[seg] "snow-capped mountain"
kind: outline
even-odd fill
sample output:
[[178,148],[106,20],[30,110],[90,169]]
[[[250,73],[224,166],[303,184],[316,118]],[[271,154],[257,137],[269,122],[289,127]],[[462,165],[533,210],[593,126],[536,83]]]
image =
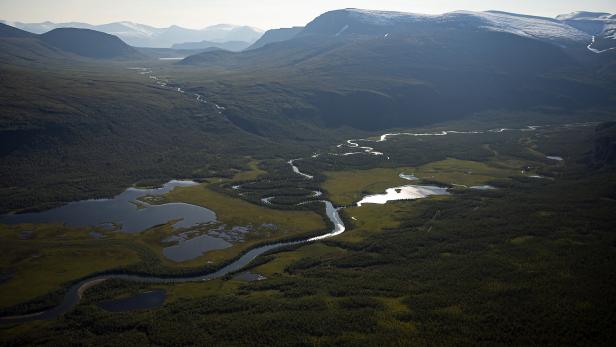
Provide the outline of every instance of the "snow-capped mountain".
[[178,43],[208,41],[220,43],[231,41],[240,41],[249,44],[254,42],[260,38],[263,33],[261,29],[245,26],[239,26],[227,24],[216,25],[197,30],[184,28],[177,26],[171,26],[167,28],[158,28],[146,25],[130,22],[118,22],[100,25],[93,25],[78,22],[60,23],[45,22],[41,23],[28,23],[1,21],[3,23],[32,33],[41,34],[57,28],[78,28],[95,30],[117,36],[130,45],[140,47],[149,47],[166,48]]
[[602,12],[596,12],[578,11],[572,13],[557,15],[556,19],[561,21],[576,20],[602,20],[609,19],[613,16],[611,14]]
[[317,18],[307,26],[305,32],[310,33],[336,35],[369,34],[383,35],[397,33],[411,34],[418,31],[424,31],[440,28],[485,30],[511,33],[515,35],[533,38],[561,45],[574,45],[583,42],[590,42],[592,35],[556,19],[524,15],[495,11],[478,12],[464,11],[459,11],[438,15],[426,15],[400,12],[378,11],[355,9],[344,9],[325,13]]

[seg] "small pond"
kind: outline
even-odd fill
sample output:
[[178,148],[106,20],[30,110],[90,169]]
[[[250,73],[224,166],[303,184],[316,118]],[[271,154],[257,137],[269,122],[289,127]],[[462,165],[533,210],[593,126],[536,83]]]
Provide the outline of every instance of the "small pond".
[[176,262],[181,262],[197,258],[210,251],[215,250],[224,249],[232,246],[232,244],[224,239],[207,235],[201,235],[189,239],[185,235],[173,236],[164,241],[177,241],[178,244],[164,248],[163,253],[165,257]]
[[361,206],[364,204],[385,204],[390,201],[419,199],[434,195],[449,195],[446,187],[430,186],[406,185],[387,189],[385,194],[381,194],[369,195],[365,197],[357,203],[357,206]]

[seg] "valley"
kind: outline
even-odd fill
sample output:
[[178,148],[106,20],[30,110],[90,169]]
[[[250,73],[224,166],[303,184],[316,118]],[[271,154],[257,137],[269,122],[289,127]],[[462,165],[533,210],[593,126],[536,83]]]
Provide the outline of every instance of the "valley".
[[[33,33],[0,23],[0,251],[0,345],[22,345],[604,345],[613,338],[615,237],[616,168],[616,58],[611,34],[612,14],[583,12],[549,18],[494,11],[457,11],[434,16],[398,12],[347,9],[325,12],[304,26],[271,30],[262,35],[250,26],[212,26],[204,29],[158,28],[123,21],[105,25],[37,23],[12,23]],[[223,41],[239,34],[248,41]],[[123,35],[145,46],[123,42]]]
[[[96,297],[107,298],[116,291],[119,298],[128,289],[138,294],[140,288],[164,288],[172,297],[163,307],[176,307],[182,303],[173,298],[177,296],[182,297],[189,295],[195,300],[213,300],[227,302],[223,295],[238,293],[244,302],[251,307],[253,300],[273,300],[280,303],[290,304],[289,298],[303,298],[314,305],[322,300],[334,300],[337,314],[344,315],[358,309],[379,312],[379,320],[392,324],[392,332],[400,333],[406,329],[402,323],[411,318],[401,318],[400,314],[407,312],[405,308],[411,302],[416,305],[416,301],[410,301],[417,293],[405,300],[404,290],[400,287],[402,297],[392,296],[394,292],[382,293],[374,285],[385,280],[381,278],[377,282],[367,281],[363,277],[360,283],[365,293],[361,297],[353,296],[353,303],[360,308],[352,308],[339,293],[332,297],[325,295],[323,286],[332,285],[342,279],[350,283],[360,281],[358,277],[351,276],[353,269],[380,268],[389,271],[401,271],[391,267],[398,261],[392,254],[382,258],[393,249],[389,248],[387,252],[363,250],[367,242],[373,242],[385,236],[389,238],[393,236],[400,242],[424,243],[443,232],[449,235],[456,229],[461,238],[442,245],[429,243],[443,260],[439,262],[445,266],[447,257],[460,260],[472,255],[477,256],[477,252],[465,248],[463,240],[469,237],[475,243],[479,240],[491,240],[499,246],[492,252],[503,252],[500,257],[507,255],[513,262],[519,255],[515,252],[536,252],[540,250],[552,252],[563,247],[567,247],[568,242],[577,242],[581,244],[593,243],[593,237],[601,237],[593,231],[584,240],[576,238],[571,239],[569,228],[578,228],[578,226],[563,224],[563,238],[552,239],[539,231],[555,221],[554,217],[559,205],[554,205],[554,198],[561,200],[565,204],[592,196],[602,199],[608,197],[613,188],[606,176],[600,171],[583,178],[583,185],[576,185],[584,190],[572,192],[568,183],[570,179],[580,180],[581,178],[577,172],[584,167],[577,164],[579,156],[575,148],[561,148],[559,154],[567,159],[564,165],[545,159],[545,154],[550,153],[549,149],[564,138],[575,137],[582,141],[594,132],[594,126],[556,126],[543,128],[530,132],[495,132],[488,136],[500,136],[501,140],[496,144],[492,141],[492,153],[487,161],[460,159],[451,159],[431,161],[420,167],[399,166],[397,161],[391,169],[362,169],[351,171],[346,169],[333,171],[326,176],[315,170],[310,171],[317,181],[322,182],[320,177],[328,177],[323,184],[319,183],[326,198],[332,194],[332,199],[342,193],[336,193],[336,189],[343,189],[353,196],[360,196],[369,192],[377,192],[386,187],[404,184],[404,179],[399,177],[399,173],[412,171],[420,181],[433,182],[443,185],[453,181],[469,185],[489,183],[498,188],[493,191],[475,191],[454,186],[450,189],[450,196],[428,198],[420,201],[407,201],[393,202],[382,205],[365,204],[360,207],[347,208],[339,212],[347,230],[330,241],[322,243],[321,239],[315,238],[316,243],[298,243],[292,242],[282,249],[271,248],[269,255],[250,266],[254,272],[263,274],[267,280],[242,284],[241,280],[236,280],[225,276],[220,272],[215,272],[206,279],[222,275],[223,279],[213,279],[207,282],[199,281],[193,284],[175,284],[171,287],[165,283],[171,281],[176,282],[195,281],[189,277],[173,278],[164,276],[157,285],[145,277],[131,277],[131,275],[118,275],[93,277],[93,281],[104,278],[115,278],[92,287],[85,292],[85,301],[78,305],[75,312],[70,311],[66,313],[66,328],[78,323],[71,323],[71,317],[103,299],[92,299]],[[544,227],[537,224],[521,236],[517,230],[524,230],[524,224],[519,224],[522,220],[514,219],[502,230],[503,236],[484,234],[474,235],[465,233],[466,228],[474,225],[473,219],[465,220],[456,219],[452,220],[453,216],[480,214],[490,214],[493,208],[502,208],[506,206],[510,206],[501,212],[516,208],[537,209],[535,213],[544,218],[546,223]],[[219,182],[227,195],[242,193],[249,195],[257,193],[252,187],[254,178],[266,185],[257,191],[259,195],[229,198],[240,202],[244,199],[256,199],[262,195],[270,195],[278,184],[270,181],[280,179],[286,182],[290,179],[301,185],[312,181],[294,172],[284,160],[280,160],[280,176],[271,176],[274,171],[267,170],[249,171],[239,174],[237,180]],[[481,154],[483,150],[481,144],[486,138],[469,134],[459,135],[451,138],[441,136],[419,137],[397,137],[381,144],[386,145],[390,141],[402,142],[395,146],[400,149],[414,146],[418,142],[428,141],[434,145],[445,140],[463,143],[472,140],[464,145],[478,146],[471,153]],[[166,201],[185,201],[199,193],[194,190],[201,186],[190,186],[182,188],[177,188],[163,196]],[[498,278],[508,278],[509,285],[524,285],[523,272],[513,277],[509,274],[494,272],[494,282],[486,283],[486,290],[491,291],[494,286],[500,286]],[[335,264],[336,280],[305,282],[299,278],[312,278],[323,275],[322,271],[333,271],[327,270],[326,264]],[[303,201],[304,197],[300,195],[295,200],[283,201],[279,204],[263,208],[270,211],[260,215],[270,219],[278,210],[277,206],[283,207],[294,201]],[[590,230],[604,225],[601,209],[595,209],[604,204],[597,205],[591,201],[587,202],[595,208],[593,215],[597,218]],[[371,166],[379,162],[379,156],[363,154],[355,158],[348,156],[348,160],[363,159],[373,163],[365,165]],[[298,162],[300,172],[306,168],[318,164],[320,157]],[[460,298],[460,302],[466,310],[480,309],[477,303]],[[207,196],[203,204],[216,211],[215,199],[211,196]],[[33,232],[34,237],[30,240],[14,241],[19,243],[38,242],[41,231],[38,229]],[[69,229],[72,235],[87,238],[86,230]],[[547,270],[533,270],[540,271],[559,269],[558,263],[547,262]],[[92,245],[96,242],[99,246],[110,244],[109,240],[89,240]],[[530,166],[534,168],[532,172],[521,173],[516,169]],[[219,319],[226,319],[226,314],[219,313],[205,313],[204,318],[212,314],[216,314]],[[538,179],[532,177],[531,173],[538,173],[551,179]],[[102,309],[97,309],[95,314],[101,318],[112,313],[103,313]],[[203,269],[205,259],[211,259],[206,253],[197,268]],[[130,242],[135,244],[138,239],[151,236],[152,230]],[[136,319],[147,313],[136,311],[130,315]],[[383,151],[396,160],[400,160],[403,156]],[[131,285],[126,280],[135,280],[146,283]],[[40,323],[31,322],[27,325],[41,329]],[[299,280],[305,288],[292,295],[291,293],[298,290]],[[599,182],[603,183],[601,190],[591,189],[591,185],[602,186]],[[237,182],[242,182],[242,189],[233,189]],[[150,241],[160,240],[164,234],[159,234]],[[46,254],[42,257],[48,261],[54,256]],[[397,281],[394,277],[387,280],[390,285]],[[563,184],[569,186],[568,191],[560,190]],[[348,182],[350,177],[357,178],[357,183]],[[523,146],[514,150],[520,143],[526,143],[528,147]],[[535,256],[548,257],[550,253],[544,254],[540,253]],[[254,254],[249,252],[244,255],[252,259]],[[296,317],[305,317],[312,309]],[[561,219],[560,223],[568,223],[569,218]],[[54,300],[47,302],[50,304],[62,297],[57,295]],[[240,260],[237,264],[250,265],[247,262]],[[229,319],[238,319],[231,312]],[[286,312],[293,312],[293,308],[285,308]],[[610,209],[606,199],[604,208]],[[195,293],[195,285],[202,289]],[[354,329],[355,325],[351,325],[344,329]],[[421,252],[432,252],[429,247]],[[577,252],[569,249],[575,258]],[[115,233],[113,239],[123,235]],[[350,184],[344,189],[341,183]],[[159,309],[153,312],[164,312],[165,309]],[[476,286],[471,280],[467,285]],[[420,339],[420,336],[414,335],[413,339]],[[112,248],[105,247],[108,251],[112,253]],[[600,266],[593,271],[602,271]],[[106,289],[101,292],[102,288],[115,288],[112,290]],[[53,230],[53,226],[47,226],[48,230]],[[167,229],[167,233],[173,233],[172,229]],[[19,234],[15,231],[13,235],[17,238]],[[520,206],[516,199],[522,199]],[[427,266],[426,262],[421,262],[423,267]],[[421,249],[412,248],[416,253]],[[466,212],[453,212],[461,209]],[[388,181],[379,181],[388,177]],[[67,241],[61,241],[65,247]],[[212,292],[210,288],[219,288]],[[529,159],[530,152],[534,159]],[[446,321],[438,320],[443,325]],[[488,220],[481,219],[483,224]],[[356,202],[356,198],[348,201]],[[362,324],[370,324],[369,320]],[[507,293],[513,293],[502,288]],[[344,175],[351,175],[347,179]],[[510,219],[515,215],[508,215]],[[118,265],[129,269],[125,265]],[[217,213],[221,219],[222,214]],[[275,169],[277,164],[272,164]],[[429,269],[438,265],[434,264]],[[530,201],[536,201],[529,205]],[[292,316],[286,316],[286,320]],[[188,264],[199,264],[194,262]],[[241,269],[237,267],[232,270]],[[463,274],[467,271],[461,270]],[[504,155],[499,153],[509,153]],[[402,281],[398,285],[406,282]]]

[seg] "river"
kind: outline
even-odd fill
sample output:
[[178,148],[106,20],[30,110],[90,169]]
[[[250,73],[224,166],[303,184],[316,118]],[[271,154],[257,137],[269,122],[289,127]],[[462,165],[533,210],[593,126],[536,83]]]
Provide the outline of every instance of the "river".
[[[83,280],[71,286],[59,305],[51,309],[36,313],[6,317],[0,317],[0,323],[17,323],[35,320],[54,319],[68,312],[78,304],[84,292],[89,288],[104,281],[112,279],[146,283],[177,283],[206,281],[219,278],[242,269],[258,256],[270,251],[284,247],[318,241],[339,235],[345,232],[346,228],[337,208],[328,200],[309,200],[300,204],[315,203],[325,203],[327,217],[333,226],[332,230],[325,234],[302,240],[276,243],[253,248],[234,261],[216,271],[192,276],[164,277],[129,274],[110,274],[91,277]],[[383,142],[394,136],[446,136],[452,134],[480,134],[488,132],[499,133],[507,131],[535,131],[541,126],[531,126],[521,129],[510,129],[504,128],[485,131],[446,131],[431,133],[391,133],[381,135],[378,140],[366,139],[349,140],[336,148],[346,147],[363,150],[363,151],[339,154],[329,153],[333,155],[352,155],[357,154],[384,155],[371,147],[359,145],[359,142]],[[357,204],[370,203],[383,203],[391,200],[419,198],[435,194],[447,194],[447,189],[440,187],[404,186],[389,189],[386,194],[369,196]],[[295,174],[309,180],[313,179],[312,175],[302,172],[295,163],[303,158],[289,160],[288,163]],[[415,178],[411,174],[402,178],[411,180]],[[320,192],[313,192],[312,197],[320,195]],[[234,186],[233,189],[241,189],[241,186]],[[320,154],[315,154],[312,158],[316,158]],[[271,202],[272,197],[267,201]]]

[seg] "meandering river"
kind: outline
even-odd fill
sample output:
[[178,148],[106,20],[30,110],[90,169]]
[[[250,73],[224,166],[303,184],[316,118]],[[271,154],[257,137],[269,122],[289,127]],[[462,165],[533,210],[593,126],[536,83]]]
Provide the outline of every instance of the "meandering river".
[[228,274],[236,272],[242,269],[257,257],[269,251],[288,246],[317,241],[338,235],[345,231],[345,226],[336,208],[328,201],[322,201],[326,207],[326,212],[327,216],[334,226],[332,230],[328,233],[308,239],[288,242],[284,242],[261,246],[250,250],[231,263],[214,272],[193,276],[164,277],[123,274],[114,274],[95,276],[81,281],[71,286],[59,305],[49,310],[31,314],[6,317],[0,317],[0,323],[18,323],[36,320],[43,320],[56,318],[68,312],[78,304],[85,290],[104,281],[112,279],[146,283],[177,283],[206,281],[223,277]]
[[[150,283],[174,283],[206,281],[219,278],[242,269],[257,257],[267,252],[284,247],[318,241],[339,235],[345,232],[346,228],[337,208],[328,200],[309,200],[299,204],[321,203],[325,205],[327,217],[333,226],[332,230],[325,234],[302,240],[275,243],[254,248],[246,252],[234,261],[214,272],[200,274],[193,276],[164,277],[129,274],[110,274],[95,276],[85,279],[71,286],[59,305],[51,309],[36,313],[6,317],[0,317],[0,323],[17,323],[35,320],[50,319],[56,318],[69,311],[78,304],[84,292],[89,288],[107,280],[114,279],[137,282]],[[358,142],[383,142],[394,136],[446,136],[452,134],[480,134],[488,132],[499,133],[507,131],[536,131],[540,126],[530,126],[522,129],[509,129],[505,128],[482,131],[446,131],[431,133],[391,133],[381,135],[377,140],[367,139],[348,140],[337,148],[345,147],[362,150],[345,153],[327,153],[331,155],[353,155],[357,154],[384,155],[368,146],[361,146]],[[442,187],[410,185],[388,189],[385,194],[367,196],[356,205],[374,203],[378,204],[393,200],[422,198],[431,195],[448,194],[447,189]],[[183,184],[192,184],[179,181],[172,181],[159,190],[146,190],[130,189],[121,195],[111,200],[80,202],[84,204],[102,204],[131,203],[129,197],[151,195],[159,195],[170,190],[175,186]],[[311,180],[313,176],[300,170],[295,163],[303,158],[287,161],[293,172],[304,179]],[[0,219],[2,223],[23,221],[34,216],[16,215],[8,215]],[[95,223],[107,223],[114,220],[106,212],[93,219]],[[53,220],[53,215],[63,210],[59,208],[54,212],[42,213],[39,222]],[[414,175],[400,175],[403,179],[412,180],[417,179]],[[150,69],[138,68],[140,72],[148,75],[152,73]],[[188,222],[178,222],[181,227],[195,222],[189,218]],[[316,191],[307,197],[319,196],[322,192]],[[133,227],[137,229],[147,227],[147,223]],[[207,102],[198,94],[196,99],[201,102]],[[271,204],[273,196],[267,198],[266,204]],[[473,188],[482,189],[491,189],[486,186]],[[132,226],[126,227],[126,231],[134,230]],[[213,212],[203,209],[212,213],[207,216],[215,218]],[[242,186],[234,186],[233,189],[239,190]],[[311,158],[316,158],[321,154],[315,154]],[[146,210],[152,206],[146,204]],[[75,225],[81,224],[77,219]],[[178,92],[184,92],[179,87]]]

